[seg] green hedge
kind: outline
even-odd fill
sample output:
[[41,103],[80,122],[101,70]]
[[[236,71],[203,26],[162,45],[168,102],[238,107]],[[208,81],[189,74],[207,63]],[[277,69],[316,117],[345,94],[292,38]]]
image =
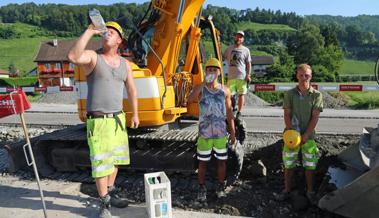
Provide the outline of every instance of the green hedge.
[[5,87],[16,87],[31,86],[35,86],[38,81],[38,78],[36,77],[17,77],[13,78],[0,78],[0,86]]

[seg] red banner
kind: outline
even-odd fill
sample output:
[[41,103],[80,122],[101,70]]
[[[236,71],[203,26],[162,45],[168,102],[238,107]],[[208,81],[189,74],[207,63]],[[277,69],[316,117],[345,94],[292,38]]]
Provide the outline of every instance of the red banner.
[[27,98],[25,94],[22,90],[16,90],[18,91],[8,94],[0,94],[0,118],[15,114],[23,113],[23,112],[31,107],[31,105]]
[[74,90],[72,86],[61,86],[60,89],[60,91],[73,91]]
[[35,87],[35,92],[46,92],[47,90],[47,88],[45,87]]
[[255,91],[275,91],[275,85],[273,84],[255,84]]
[[339,88],[340,91],[362,91],[363,89],[363,85],[355,84],[349,84],[343,85],[341,84]]

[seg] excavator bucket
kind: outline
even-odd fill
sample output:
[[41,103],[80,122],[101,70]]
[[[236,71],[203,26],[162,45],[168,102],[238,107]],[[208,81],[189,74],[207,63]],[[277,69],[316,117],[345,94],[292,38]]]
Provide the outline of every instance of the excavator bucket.
[[379,155],[378,151],[379,145],[379,133],[377,128],[364,128],[361,138],[359,143],[351,146],[341,153],[338,157],[345,165],[343,169],[334,167],[328,168],[328,174],[330,177],[330,182],[334,184],[337,189],[321,198],[317,205],[321,208],[346,217],[355,218],[359,218],[363,217],[370,218],[378,217],[379,212],[379,208],[377,205],[377,201],[379,194]]

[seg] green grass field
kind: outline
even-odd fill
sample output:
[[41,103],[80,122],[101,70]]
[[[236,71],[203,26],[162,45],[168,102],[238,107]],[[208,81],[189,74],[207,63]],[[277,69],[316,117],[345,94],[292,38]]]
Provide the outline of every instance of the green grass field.
[[39,27],[34,26],[20,23],[16,23],[14,24],[1,24],[4,25],[11,26],[16,32],[20,33],[20,38],[14,39],[4,39],[0,40],[0,69],[8,70],[10,64],[13,63],[17,69],[18,69],[23,73],[28,72],[37,66],[34,60],[38,52],[41,42],[51,40],[56,37],[50,33],[50,32]]
[[362,61],[346,59],[343,62],[343,64],[340,71],[340,75],[353,75],[351,74],[358,75],[373,75],[374,73],[375,62],[369,61]]
[[52,34],[51,32],[43,28],[27,24],[21,23],[2,23],[0,26],[1,27],[11,27],[16,32],[20,34],[20,38],[34,38],[44,36],[51,36]]
[[293,28],[288,26],[289,25],[275,24],[265,24],[250,22],[242,22],[238,24],[238,29],[246,30],[249,29],[257,31],[262,30],[272,30],[289,31],[297,31]]
[[5,52],[1,52],[0,57],[0,68],[8,70],[9,64],[13,63],[17,69],[19,69],[22,73],[27,72],[36,67],[36,63],[33,62],[35,57],[37,54],[41,41],[47,40],[47,38],[41,38],[31,38],[27,39],[23,38],[19,39],[4,40],[0,40],[0,50]]
[[379,92],[342,92],[343,95],[347,96],[349,100],[348,105],[353,108],[360,109],[372,109],[379,108]]

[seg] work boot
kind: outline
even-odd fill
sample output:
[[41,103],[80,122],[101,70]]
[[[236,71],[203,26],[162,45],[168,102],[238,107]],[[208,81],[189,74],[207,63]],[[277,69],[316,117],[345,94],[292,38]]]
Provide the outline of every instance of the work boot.
[[113,186],[109,186],[111,187],[108,187],[108,192],[110,196],[110,202],[111,206],[119,208],[123,208],[127,207],[129,202],[128,201],[126,198],[122,197],[120,193],[120,189]]
[[308,192],[307,191],[306,196],[308,199],[311,205],[317,205],[318,201],[317,197],[315,192]]
[[207,198],[206,196],[207,192],[205,185],[199,185],[199,188],[197,196],[197,200],[200,202],[206,202]]
[[110,210],[111,207],[110,202],[110,197],[108,193],[106,196],[102,197],[100,197],[100,205],[99,218],[112,218],[112,216]]
[[218,198],[226,197],[225,189],[225,185],[222,183],[218,183],[216,189],[216,194]]

